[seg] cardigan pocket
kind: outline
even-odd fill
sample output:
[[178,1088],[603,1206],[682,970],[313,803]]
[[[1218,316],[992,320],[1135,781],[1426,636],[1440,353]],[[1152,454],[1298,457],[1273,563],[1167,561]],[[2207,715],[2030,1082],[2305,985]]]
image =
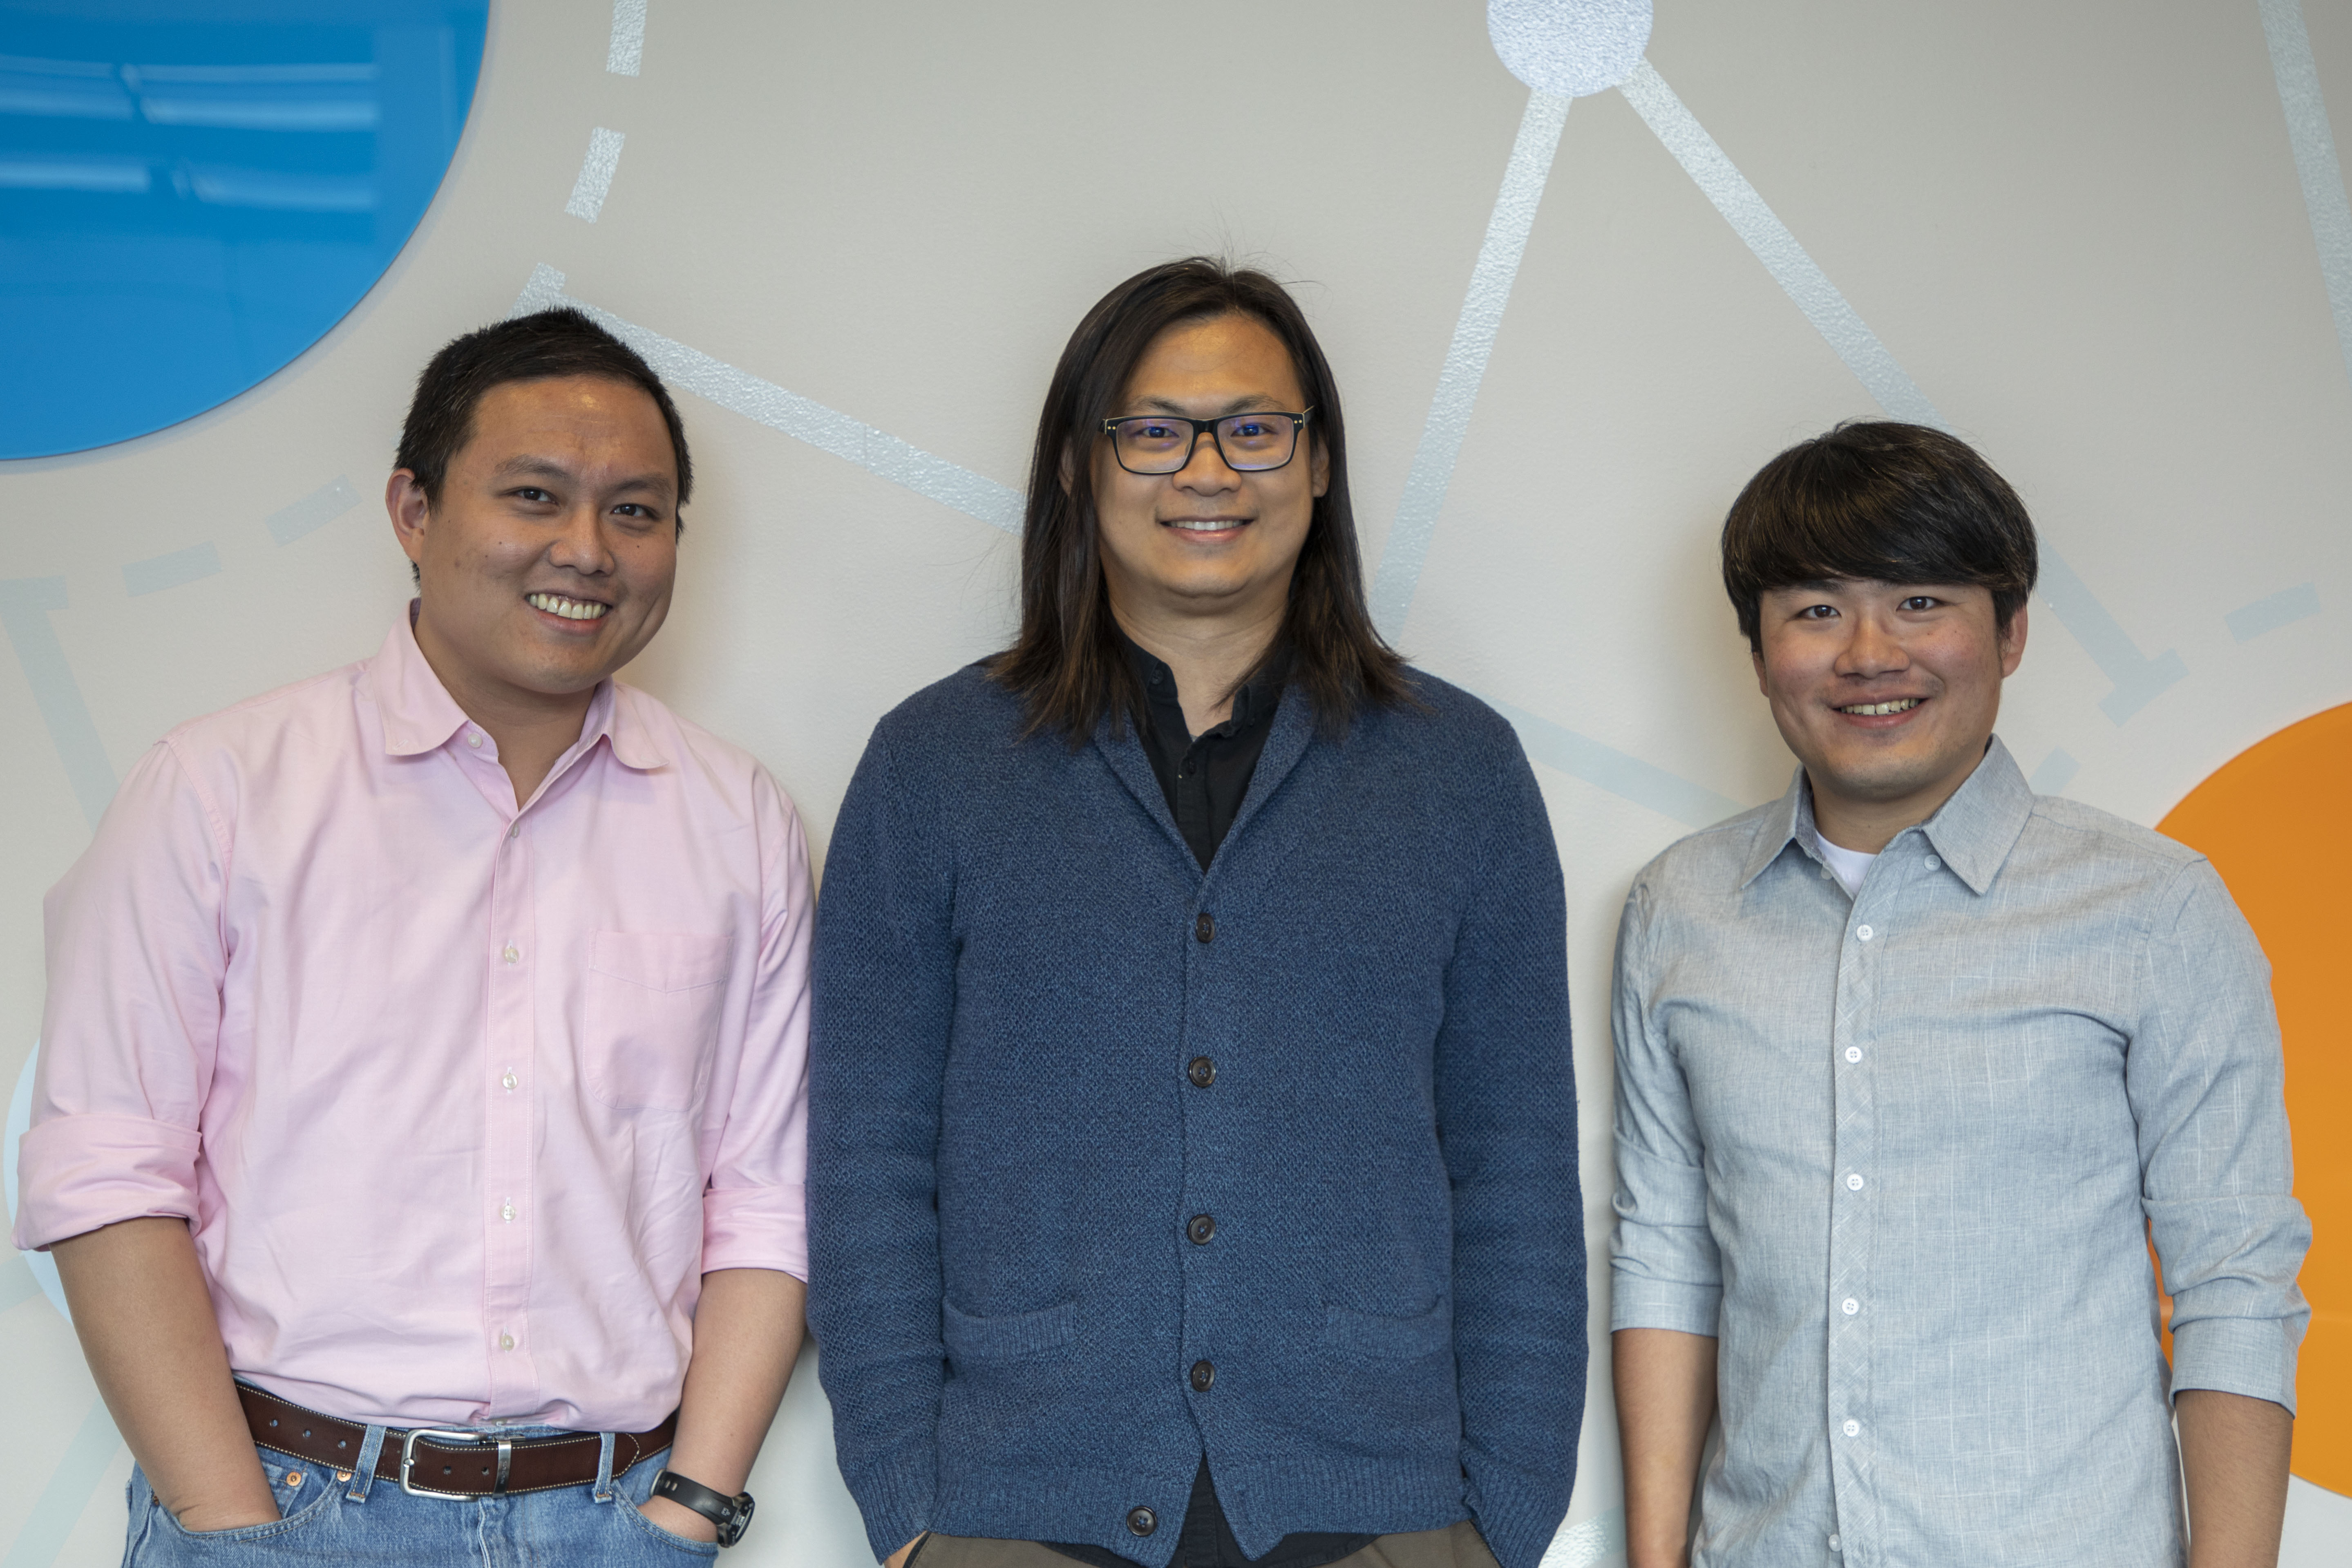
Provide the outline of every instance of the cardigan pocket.
[[1432,1356],[1451,1347],[1452,1338],[1451,1302],[1442,1295],[1425,1312],[1402,1317],[1376,1314],[1327,1303],[1324,1340],[1327,1348],[1342,1354],[1388,1361]]
[[1076,1301],[1073,1300],[1038,1310],[1005,1316],[983,1317],[966,1314],[942,1300],[943,1340],[951,1360],[958,1363],[1000,1363],[1044,1355],[1066,1345],[1075,1335]]

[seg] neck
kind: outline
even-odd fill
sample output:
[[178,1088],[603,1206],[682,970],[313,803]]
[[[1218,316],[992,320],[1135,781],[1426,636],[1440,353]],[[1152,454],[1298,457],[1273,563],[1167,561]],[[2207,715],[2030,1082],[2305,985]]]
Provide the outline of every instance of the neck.
[[1874,855],[1882,852],[1897,834],[1931,817],[1965,783],[1981,759],[1981,754],[1967,767],[1928,787],[1890,801],[1842,795],[1832,789],[1826,791],[1810,766],[1806,771],[1816,829],[1824,839],[1841,848]]
[[1168,665],[1174,678],[1189,730],[1195,736],[1230,717],[1234,694],[1265,658],[1281,629],[1287,599],[1278,599],[1248,614],[1201,616],[1141,610],[1122,604],[1115,591],[1110,599],[1114,618],[1130,639]]
[[432,632],[429,621],[420,615],[414,626],[417,646],[430,668],[468,720],[493,739],[520,806],[528,802],[562,756],[579,739],[595,689],[568,693],[541,693],[480,678]]

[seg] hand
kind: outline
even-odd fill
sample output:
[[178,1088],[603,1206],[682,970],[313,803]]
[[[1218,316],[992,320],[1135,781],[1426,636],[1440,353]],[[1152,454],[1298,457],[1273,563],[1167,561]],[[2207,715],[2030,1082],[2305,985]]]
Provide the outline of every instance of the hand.
[[675,1535],[702,1542],[716,1542],[718,1526],[707,1517],[663,1497],[655,1497],[640,1507],[639,1511],[648,1521]]
[[904,1568],[910,1555],[927,1535],[927,1531],[921,1533],[893,1553],[886,1560],[885,1568]]
[[270,1494],[264,1489],[257,1504],[250,1501],[193,1504],[174,1516],[182,1528],[193,1533],[213,1533],[237,1530],[278,1521],[282,1516]]

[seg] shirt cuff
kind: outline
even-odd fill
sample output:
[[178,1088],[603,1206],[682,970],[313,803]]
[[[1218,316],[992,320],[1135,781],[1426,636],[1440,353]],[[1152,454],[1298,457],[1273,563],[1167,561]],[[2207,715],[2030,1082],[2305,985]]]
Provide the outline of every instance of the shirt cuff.
[[749,1268],[781,1271],[807,1281],[808,1252],[804,1186],[793,1184],[757,1187],[714,1189],[704,1193],[704,1228],[701,1272]]
[[1611,1330],[1664,1329],[1709,1337],[1719,1335],[1719,1312],[1722,1291],[1719,1285],[1685,1283],[1625,1272],[1622,1266],[1612,1270]]
[[2278,1319],[2207,1318],[2176,1325],[2172,1337],[2173,1395],[2188,1389],[2205,1389],[2273,1401],[2294,1414],[2298,1324]]
[[197,1131],[135,1117],[80,1114],[53,1118],[26,1131],[18,1151],[19,1200],[12,1237],[18,1250],[45,1250],[54,1243],[132,1218],[165,1216],[194,1220],[197,1211],[194,1169],[201,1142]]

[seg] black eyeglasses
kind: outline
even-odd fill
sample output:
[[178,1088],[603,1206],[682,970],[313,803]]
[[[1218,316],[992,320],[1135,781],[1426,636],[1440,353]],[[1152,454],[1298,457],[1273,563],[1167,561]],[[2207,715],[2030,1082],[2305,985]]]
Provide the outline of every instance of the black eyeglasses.
[[1239,472],[1258,472],[1282,468],[1294,458],[1300,431],[1307,426],[1313,409],[1293,413],[1256,411],[1206,421],[1159,414],[1105,419],[1103,426],[1120,467],[1131,473],[1156,476],[1179,472],[1190,463],[1201,433],[1207,430],[1226,466]]

